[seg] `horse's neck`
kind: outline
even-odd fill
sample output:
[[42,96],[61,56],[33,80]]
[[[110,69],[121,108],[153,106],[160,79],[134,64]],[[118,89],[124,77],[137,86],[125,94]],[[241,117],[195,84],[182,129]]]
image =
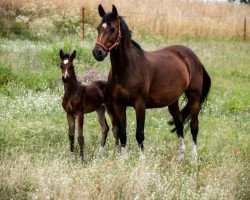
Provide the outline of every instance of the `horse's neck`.
[[119,44],[119,46],[113,50],[111,51],[110,56],[112,68],[112,74],[118,77],[121,76],[125,77],[123,76],[125,75],[127,70],[131,67],[131,63],[135,62],[134,61],[133,57],[131,56],[131,52],[133,47],[131,42],[130,41],[128,42],[124,42]]

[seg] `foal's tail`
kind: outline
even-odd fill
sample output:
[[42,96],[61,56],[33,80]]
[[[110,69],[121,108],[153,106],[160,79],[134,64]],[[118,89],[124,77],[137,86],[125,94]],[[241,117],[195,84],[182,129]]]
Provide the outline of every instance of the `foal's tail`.
[[[202,93],[200,97],[200,106],[202,109],[202,106],[206,100],[210,90],[211,84],[211,80],[208,74],[203,65],[202,64],[203,70],[203,78]],[[188,103],[187,103],[181,111],[182,118],[184,123],[185,124],[189,122],[191,117]],[[174,125],[174,121],[172,118],[169,122],[170,125]],[[175,128],[171,130],[171,132],[175,132],[176,130],[176,128]]]

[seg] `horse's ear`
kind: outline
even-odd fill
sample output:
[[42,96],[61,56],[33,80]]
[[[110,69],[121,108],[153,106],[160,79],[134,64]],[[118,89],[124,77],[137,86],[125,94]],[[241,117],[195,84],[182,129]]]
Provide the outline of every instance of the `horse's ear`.
[[59,53],[61,59],[63,59],[65,55],[64,54],[63,50],[61,49]]
[[70,57],[71,61],[72,60],[76,57],[76,50],[74,50]]
[[118,13],[116,8],[113,4],[112,7],[112,12],[117,19],[118,17]]
[[98,9],[98,10],[100,17],[103,17],[106,13],[101,4],[99,4]]

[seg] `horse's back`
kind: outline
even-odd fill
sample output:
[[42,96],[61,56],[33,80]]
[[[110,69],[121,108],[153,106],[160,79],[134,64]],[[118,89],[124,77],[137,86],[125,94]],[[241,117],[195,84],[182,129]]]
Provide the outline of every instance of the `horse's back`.
[[[152,73],[150,88],[148,98],[148,105],[152,103],[152,107],[158,107],[166,106],[172,103],[178,99],[192,83],[192,77],[197,70],[194,68],[199,68],[200,62],[194,52],[187,47],[179,45],[173,45],[155,51],[149,52],[145,52],[145,58],[149,61]],[[151,107],[150,105],[146,107]]]
[[203,73],[203,66],[200,60],[196,54],[189,48],[185,46],[179,45],[173,45],[165,48],[169,51],[170,51],[174,52],[177,56],[184,61],[189,72],[189,84],[188,89],[193,90],[197,90],[200,94],[202,89]]

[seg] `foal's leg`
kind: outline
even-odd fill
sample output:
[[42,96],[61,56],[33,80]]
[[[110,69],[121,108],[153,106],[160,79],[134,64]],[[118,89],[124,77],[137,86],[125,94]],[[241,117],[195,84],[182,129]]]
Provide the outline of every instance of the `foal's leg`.
[[124,160],[128,159],[126,147],[126,143],[127,139],[126,134],[126,107],[124,107],[114,102],[113,103],[114,112],[118,129],[118,136],[120,140],[121,146],[121,150],[122,156]]
[[74,145],[75,129],[75,119],[74,115],[68,114],[67,112],[67,118],[68,122],[69,130],[68,134],[70,143],[70,151],[73,152],[74,150]]
[[173,117],[176,128],[178,139],[179,146],[178,153],[178,159],[181,160],[184,158],[185,150],[184,138],[183,129],[183,122],[181,114],[178,103],[178,101],[177,101],[172,104],[168,106],[169,111],[172,116]]
[[197,160],[197,147],[196,149],[197,144],[198,126],[199,123],[198,118],[199,113],[200,109],[200,96],[196,93],[190,93],[190,96],[188,98],[190,110],[191,117],[191,121],[190,125],[192,137],[193,138],[193,142],[192,155],[194,160]]
[[84,114],[80,112],[78,113],[77,113],[78,129],[78,141],[80,148],[80,154],[81,162],[83,163],[84,158],[83,153],[84,143],[83,128]]
[[144,144],[143,144],[145,136],[144,135],[145,116],[145,102],[141,99],[140,99],[135,102],[136,119],[137,123],[136,132],[136,137],[140,151],[140,153],[139,160],[143,160],[145,159],[144,150]]
[[119,144],[118,129],[115,118],[115,116],[113,108],[111,105],[105,105],[106,110],[111,120],[112,126],[112,130],[115,140],[115,149],[117,152]]
[[100,106],[102,107],[98,108],[96,112],[97,112],[98,116],[98,120],[101,127],[102,137],[101,145],[101,149],[103,149],[106,143],[107,135],[108,135],[109,127],[106,120],[105,115],[105,108],[104,106]]

